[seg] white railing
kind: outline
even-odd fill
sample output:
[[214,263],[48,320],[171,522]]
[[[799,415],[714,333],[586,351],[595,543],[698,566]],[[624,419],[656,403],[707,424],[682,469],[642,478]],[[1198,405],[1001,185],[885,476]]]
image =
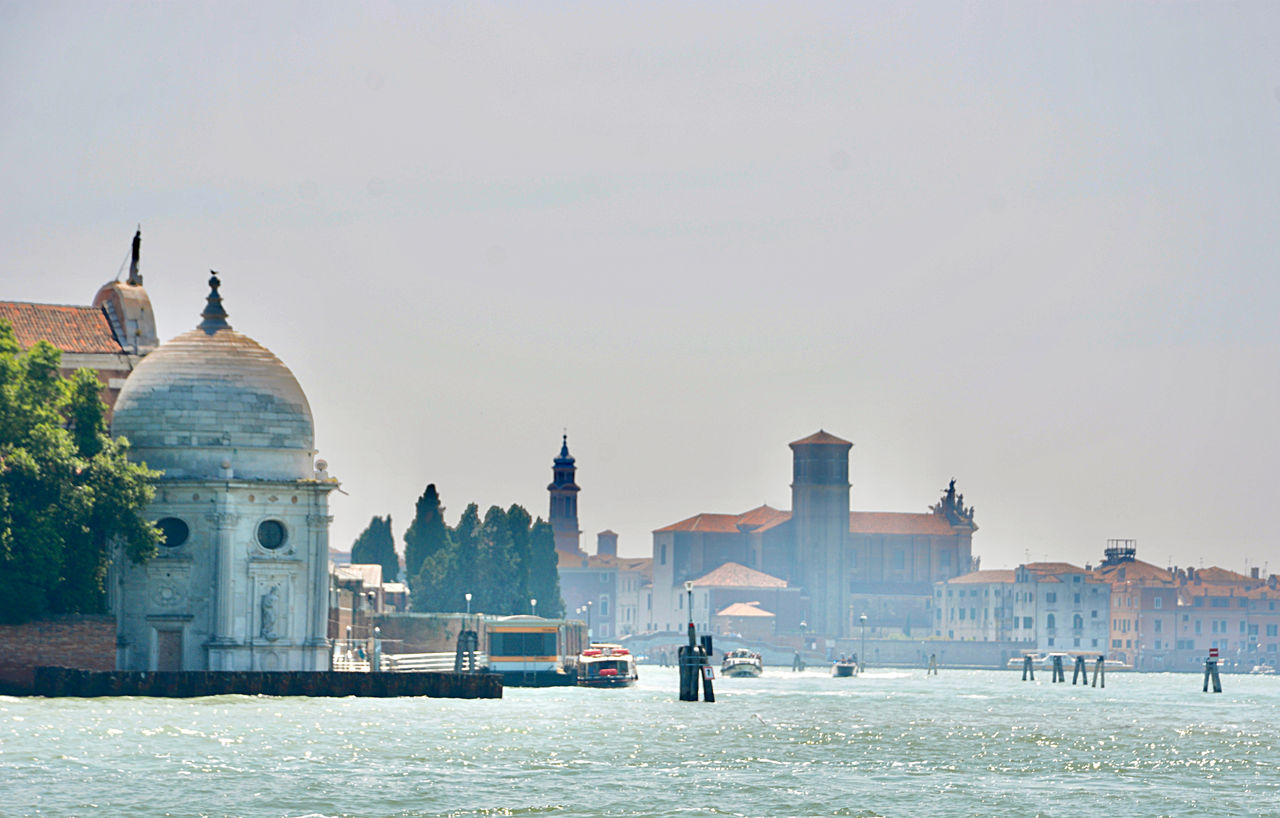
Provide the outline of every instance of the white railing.
[[[436,652],[434,653],[384,654],[382,658],[382,670],[393,672],[420,672],[424,671],[445,672],[452,672],[455,667],[456,652]],[[477,652],[475,656],[476,667],[485,667],[488,663],[488,658],[486,654]]]
[[371,671],[371,666],[369,661],[351,657],[343,654],[338,654],[333,657],[332,666],[333,671],[342,672],[360,672],[367,673]]

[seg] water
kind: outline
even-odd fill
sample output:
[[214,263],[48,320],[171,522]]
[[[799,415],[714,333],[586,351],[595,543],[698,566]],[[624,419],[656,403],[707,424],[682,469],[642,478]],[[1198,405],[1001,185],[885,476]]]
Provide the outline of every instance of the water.
[[703,815],[986,816],[1207,816],[1280,815],[1280,678],[1226,676],[1223,695],[1202,694],[1198,675],[1111,674],[1106,690],[1020,681],[1017,672],[948,671],[929,679],[920,671],[871,671],[854,680],[770,670],[760,679],[717,679],[717,703],[679,703],[674,670],[645,666],[639,687],[624,690],[508,689],[503,700],[280,699],[232,696],[192,700],[116,699],[0,699],[0,815],[557,816]]

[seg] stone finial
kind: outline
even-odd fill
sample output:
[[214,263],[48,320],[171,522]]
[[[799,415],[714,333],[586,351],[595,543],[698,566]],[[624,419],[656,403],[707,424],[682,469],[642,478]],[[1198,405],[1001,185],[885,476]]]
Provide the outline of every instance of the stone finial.
[[222,300],[219,291],[220,281],[216,272],[212,270],[209,282],[211,288],[204,311],[200,314],[203,320],[197,327],[207,333],[212,334],[221,329],[231,329],[227,319],[228,314],[222,304]]

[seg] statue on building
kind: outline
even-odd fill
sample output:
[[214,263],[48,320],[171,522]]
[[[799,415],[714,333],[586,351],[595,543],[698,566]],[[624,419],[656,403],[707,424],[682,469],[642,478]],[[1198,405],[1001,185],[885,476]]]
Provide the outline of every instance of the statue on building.
[[273,641],[279,638],[276,628],[277,620],[277,608],[279,601],[279,595],[278,586],[273,585],[269,592],[262,595],[260,603],[261,624],[260,633],[263,638]]

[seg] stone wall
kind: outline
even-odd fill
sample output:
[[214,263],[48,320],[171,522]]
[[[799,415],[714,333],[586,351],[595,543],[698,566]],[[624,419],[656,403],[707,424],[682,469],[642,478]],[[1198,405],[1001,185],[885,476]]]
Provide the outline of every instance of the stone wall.
[[116,660],[116,627],[114,618],[108,615],[67,615],[37,620],[20,625],[0,625],[0,692],[30,692],[34,682],[34,667],[50,665],[103,671],[114,669]]
[[489,673],[357,673],[302,671],[271,672],[249,671],[191,671],[157,672],[118,671],[100,672],[54,667],[39,667],[34,672],[34,691],[36,695],[54,697],[146,696],[180,698],[220,695],[251,695],[341,697],[349,696],[380,697],[418,696],[460,698],[501,698],[503,685],[500,675]]

